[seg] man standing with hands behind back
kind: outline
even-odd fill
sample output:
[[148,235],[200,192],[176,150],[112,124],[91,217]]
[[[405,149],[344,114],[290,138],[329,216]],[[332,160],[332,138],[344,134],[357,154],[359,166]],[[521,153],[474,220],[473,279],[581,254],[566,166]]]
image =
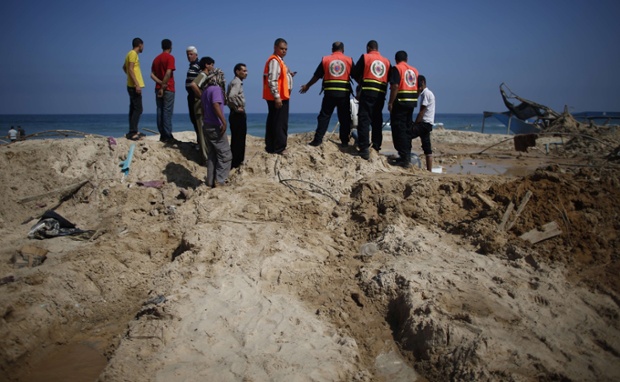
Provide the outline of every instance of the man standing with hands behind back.
[[[187,98],[188,108],[190,119],[196,133],[198,142],[199,136],[198,124],[195,111],[195,105],[196,99],[194,91],[191,86],[193,80],[197,77],[200,72],[197,50],[195,46],[188,46],[186,49],[186,55],[189,63],[189,67],[187,72],[185,86],[187,93]],[[199,144],[196,145],[197,149],[199,149]]]
[[266,123],[265,142],[265,148],[268,153],[286,155],[288,126],[289,108],[289,102],[292,86],[293,88],[293,77],[297,72],[291,73],[283,61],[283,57],[286,56],[288,48],[286,40],[279,38],[274,43],[274,52],[266,62],[263,74],[263,98],[267,101],[268,107],[268,114]]
[[138,54],[143,52],[144,43],[142,39],[135,37],[132,41],[132,49],[127,54],[122,68],[127,77],[127,90],[130,98],[129,117],[129,131],[125,137],[132,140],[139,140],[144,134],[139,133],[138,124],[143,111],[142,98],[142,89],[145,85],[142,76]]
[[162,51],[164,51],[153,60],[151,71],[151,79],[156,82],[157,127],[160,133],[160,141],[166,143],[177,143],[172,134],[172,116],[174,107],[175,93],[173,72],[175,69],[175,59],[170,53],[172,49],[172,42],[168,39],[164,39],[161,43]]
[[240,167],[244,160],[246,143],[247,127],[247,119],[245,107],[245,98],[243,88],[243,81],[248,75],[246,64],[241,63],[237,63],[234,68],[235,77],[228,86],[227,93],[227,104],[230,109],[230,113],[229,118],[231,134],[231,148],[233,157],[231,167],[236,168]]

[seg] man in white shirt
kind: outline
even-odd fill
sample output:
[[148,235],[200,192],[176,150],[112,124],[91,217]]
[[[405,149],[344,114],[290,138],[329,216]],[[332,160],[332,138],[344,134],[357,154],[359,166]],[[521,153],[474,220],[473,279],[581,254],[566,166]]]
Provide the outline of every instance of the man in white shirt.
[[12,125],[8,132],[8,138],[9,138],[11,142],[15,142],[17,139],[18,132],[17,131]]
[[423,149],[426,159],[426,166],[428,171],[432,171],[432,150],[430,136],[434,122],[435,114],[435,96],[427,87],[425,76],[421,75],[418,78],[418,92],[419,90],[418,102],[420,109],[412,126],[411,133],[411,140],[420,137]]

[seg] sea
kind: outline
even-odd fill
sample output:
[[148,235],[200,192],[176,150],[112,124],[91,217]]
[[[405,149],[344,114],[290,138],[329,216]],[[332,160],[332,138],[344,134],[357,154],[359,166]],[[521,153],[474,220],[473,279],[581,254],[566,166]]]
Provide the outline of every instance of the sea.
[[[44,138],[48,139],[61,138],[68,135],[57,134],[58,131],[73,131],[85,134],[94,134],[109,137],[122,137],[128,132],[128,114],[67,114],[33,115],[21,114],[17,115],[0,115],[0,136],[5,136],[11,126],[23,128],[27,138]],[[506,126],[493,118],[486,118],[483,131],[483,114],[436,114],[435,123],[435,128],[442,124],[445,129],[462,131],[481,132],[492,134],[508,134]],[[289,118],[289,134],[305,133],[312,132],[316,129],[317,119],[317,113],[290,113]],[[248,134],[257,137],[264,137],[267,113],[249,113],[247,117],[248,127]],[[141,131],[148,135],[157,135],[156,114],[142,114],[139,126]],[[189,131],[193,130],[188,114],[173,114],[173,132]],[[337,121],[336,113],[333,114],[328,132],[335,128]],[[385,114],[384,122],[389,122],[389,115]],[[384,129],[389,131],[389,125],[385,123]],[[45,132],[53,132],[51,135]]]

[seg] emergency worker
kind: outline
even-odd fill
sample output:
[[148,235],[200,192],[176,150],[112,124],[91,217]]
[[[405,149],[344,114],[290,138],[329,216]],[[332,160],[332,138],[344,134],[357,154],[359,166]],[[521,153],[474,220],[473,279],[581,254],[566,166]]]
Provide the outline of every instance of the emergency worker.
[[350,103],[351,86],[350,82],[353,63],[352,58],[344,55],[344,43],[337,41],[332,44],[332,54],[328,56],[324,56],[321,62],[318,66],[309,82],[301,86],[300,93],[303,94],[307,92],[314,83],[323,78],[322,88],[321,92],[324,92],[320,113],[317,117],[317,126],[313,140],[308,144],[312,146],[317,146],[321,145],[325,134],[328,128],[331,117],[335,108],[337,108],[338,120],[340,124],[339,135],[340,135],[341,147],[348,147],[351,128]]
[[367,53],[362,55],[358,60],[353,69],[352,77],[361,85],[361,90],[359,99],[358,126],[358,147],[360,156],[364,159],[368,160],[370,143],[369,134],[370,127],[372,126],[372,146],[377,152],[381,151],[383,120],[382,112],[385,102],[389,70],[391,65],[389,60],[381,55],[378,50],[378,44],[374,39],[367,43]]

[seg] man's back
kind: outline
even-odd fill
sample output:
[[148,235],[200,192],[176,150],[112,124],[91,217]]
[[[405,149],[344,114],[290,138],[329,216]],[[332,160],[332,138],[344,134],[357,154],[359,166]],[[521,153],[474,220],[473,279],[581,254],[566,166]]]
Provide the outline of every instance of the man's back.
[[[167,91],[175,92],[174,85],[174,81],[175,59],[171,54],[167,52],[163,52],[155,58],[152,65],[152,71],[158,78],[163,79],[167,71],[167,70],[171,70],[171,74],[168,83]],[[159,88],[158,84],[155,88]]]

